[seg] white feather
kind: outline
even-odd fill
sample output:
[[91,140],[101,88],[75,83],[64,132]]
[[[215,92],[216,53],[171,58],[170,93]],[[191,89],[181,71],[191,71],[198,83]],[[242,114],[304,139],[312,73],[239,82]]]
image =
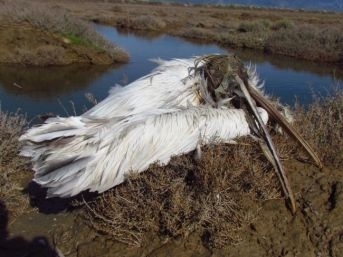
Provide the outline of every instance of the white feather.
[[[117,86],[110,91],[110,95],[104,100],[81,116],[64,118],[60,117],[50,118],[43,125],[29,129],[19,140],[26,142],[20,154],[31,158],[35,175],[35,181],[48,189],[49,194],[63,197],[72,196],[86,190],[102,192],[123,182],[126,176],[130,171],[141,172],[147,169],[152,163],[167,164],[172,156],[190,152],[200,145],[224,142],[231,143],[237,137],[251,134],[243,109],[229,109],[222,107],[214,110],[212,100],[206,88],[206,82],[201,75],[195,75],[193,70],[195,58],[190,59],[176,59],[169,61],[157,60],[159,65],[152,73],[139,79],[124,87]],[[258,88],[259,81],[255,72],[250,70],[249,82]],[[268,116],[265,110],[258,108],[263,120],[267,122]],[[206,106],[200,106],[204,101]]]
[[[35,181],[40,184],[49,188],[49,194],[65,197],[75,195],[85,190],[102,192],[123,182],[126,176],[130,171],[141,172],[145,170],[153,163],[157,162],[163,165],[167,164],[172,156],[178,155],[192,151],[199,145],[228,142],[238,137],[251,134],[243,109],[216,109],[209,107],[193,107],[187,109],[151,116],[127,128],[124,135],[119,138],[108,123],[105,128],[98,128],[99,134],[91,132],[92,136],[86,135],[75,135],[74,139],[68,143],[48,150],[49,154],[44,158],[36,172]],[[62,160],[76,158],[68,164],[55,170],[50,170],[53,162],[55,164]],[[94,138],[99,140],[94,144]],[[264,109],[258,109],[263,113]]]

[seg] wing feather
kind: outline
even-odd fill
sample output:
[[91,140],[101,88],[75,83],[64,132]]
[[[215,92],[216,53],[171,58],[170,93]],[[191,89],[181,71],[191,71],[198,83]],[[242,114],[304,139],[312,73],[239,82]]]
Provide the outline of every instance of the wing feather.
[[200,77],[190,76],[189,68],[194,66],[195,57],[190,59],[175,59],[168,61],[158,60],[159,66],[149,74],[135,81],[124,87],[117,86],[110,90],[109,96],[84,114],[83,116],[90,116],[109,119],[120,116],[128,116],[162,108],[168,109],[182,106],[185,107],[190,104],[195,105],[199,105],[199,100],[196,94],[196,88],[201,78]]
[[[117,122],[107,122],[104,127],[98,126],[98,133],[92,132],[92,138],[85,135],[75,135],[71,141],[50,149],[48,145],[45,158],[35,163],[40,167],[36,167],[35,181],[43,186],[48,187],[49,195],[66,196],[72,196],[86,190],[102,192],[123,182],[130,171],[141,172],[145,170],[152,164],[157,162],[163,165],[167,164],[172,156],[188,153],[196,148],[198,144],[208,144],[224,142],[228,142],[237,137],[251,134],[243,109],[216,109],[209,107],[194,107],[181,110],[149,116],[145,119],[139,121],[133,126],[125,127],[125,134],[119,137],[113,128],[117,126]],[[66,166],[63,166],[63,158],[67,158]],[[74,161],[71,156],[78,156]],[[93,138],[97,138],[96,144]]]

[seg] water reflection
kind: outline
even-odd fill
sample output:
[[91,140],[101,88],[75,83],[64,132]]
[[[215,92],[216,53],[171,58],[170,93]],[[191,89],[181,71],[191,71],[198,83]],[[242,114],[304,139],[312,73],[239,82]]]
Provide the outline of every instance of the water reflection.
[[312,103],[315,98],[328,96],[337,88],[337,84],[341,84],[343,80],[343,68],[332,64],[319,63],[306,61],[283,56],[267,55],[263,53],[245,49],[236,51],[236,52],[244,61],[256,64],[258,73],[265,83],[265,87],[268,94],[278,97],[281,102],[288,104],[292,107],[296,102],[306,106]]
[[[294,58],[290,58],[279,56],[272,56],[250,50],[236,50],[235,53],[247,63],[256,64],[258,72],[265,82],[265,86],[267,93],[279,97],[282,102],[292,105],[297,101],[305,105],[310,104],[313,100],[313,92],[319,95],[327,95],[334,84],[334,79],[342,80],[343,76],[343,71],[335,66],[325,65],[312,62],[295,60]],[[138,38],[130,34],[123,35],[118,33],[116,29],[106,26],[96,25],[97,30],[110,40],[124,46],[131,53],[132,61],[129,66],[134,70],[140,70],[141,74],[145,74],[154,66],[146,60],[158,57],[169,59],[170,58],[188,57],[201,54],[216,53],[225,53],[234,52],[230,49],[225,49],[212,44],[197,44],[178,38],[168,36],[164,36],[157,39]],[[130,74],[131,77],[135,78],[137,74]]]
[[121,67],[73,65],[65,67],[50,67],[46,68],[34,67],[12,66],[0,66],[0,108],[5,111],[12,112],[20,111],[27,114],[28,118],[31,119],[40,114],[70,115],[75,114],[79,114],[90,108],[92,104],[88,102],[84,95],[90,93],[101,91],[101,94],[106,95],[109,88],[115,85],[113,72],[121,69]]
[[81,89],[90,85],[107,71],[114,68],[113,67],[103,66],[89,66],[72,65],[65,67],[52,67],[48,68],[36,67],[8,66],[0,66],[0,72],[1,84],[6,94],[19,95],[24,95],[37,100],[43,99],[48,100],[54,99]]
[[343,68],[333,64],[327,63],[321,63],[313,62],[302,60],[298,60],[290,57],[273,55],[269,55],[259,51],[255,51],[250,49],[239,49],[234,52],[242,59],[247,62],[251,62],[255,64],[260,65],[264,63],[269,63],[276,68],[281,69],[290,69],[296,72],[308,72],[312,73],[316,75],[325,76],[331,76],[338,80],[343,80]]

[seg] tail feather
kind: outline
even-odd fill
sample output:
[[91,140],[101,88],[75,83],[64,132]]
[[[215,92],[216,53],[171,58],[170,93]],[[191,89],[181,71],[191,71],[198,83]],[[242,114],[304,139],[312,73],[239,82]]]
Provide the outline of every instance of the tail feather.
[[64,137],[72,136],[81,132],[85,127],[85,123],[81,117],[67,117],[69,118],[53,117],[55,118],[50,118],[42,125],[37,127],[33,127],[30,129],[23,135],[19,139],[19,141],[30,141],[39,143],[40,142],[52,140],[57,138]]
[[54,159],[50,160],[46,161],[48,160],[37,161],[34,168],[36,169],[34,169],[36,172],[37,176],[44,176],[56,170],[58,170],[61,168],[66,167],[71,164],[77,161],[77,156],[74,155],[69,157],[67,156],[55,157]]
[[76,188],[75,187],[75,181],[83,177],[83,170],[78,171],[80,172],[74,174],[74,175],[69,177],[62,182],[58,184],[51,186],[49,184],[49,187],[47,193],[47,198],[56,197],[70,197],[76,195],[81,192]]
[[75,188],[74,187],[83,173],[91,159],[95,150],[93,146],[95,139],[90,136],[94,131],[93,127],[97,128],[99,124],[105,125],[102,121],[81,117],[76,117],[62,118],[58,117],[48,119],[45,124],[38,127],[33,127],[18,139],[25,143],[19,154],[26,157],[30,157],[33,164],[33,169],[35,173],[34,181],[43,186],[48,186],[48,197],[57,196],[68,197],[74,195]]
[[44,185],[49,184],[49,186],[55,186],[61,184],[66,180],[68,180],[73,177],[79,172],[83,170],[86,166],[86,165],[89,161],[90,157],[87,158],[75,159],[71,161],[66,165],[56,169],[52,170],[54,172],[46,172],[36,173],[35,178],[34,178],[36,182],[39,182],[39,184]]

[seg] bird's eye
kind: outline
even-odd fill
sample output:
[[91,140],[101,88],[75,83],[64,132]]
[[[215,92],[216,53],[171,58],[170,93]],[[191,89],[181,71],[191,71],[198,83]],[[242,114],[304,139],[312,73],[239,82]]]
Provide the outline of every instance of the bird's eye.
[[234,79],[233,79],[229,81],[229,86],[231,89],[235,89],[239,87],[239,86],[238,82]]
[[238,88],[239,86],[239,85],[235,79],[233,78],[227,78],[229,79],[224,79],[221,84],[225,92],[229,93]]

